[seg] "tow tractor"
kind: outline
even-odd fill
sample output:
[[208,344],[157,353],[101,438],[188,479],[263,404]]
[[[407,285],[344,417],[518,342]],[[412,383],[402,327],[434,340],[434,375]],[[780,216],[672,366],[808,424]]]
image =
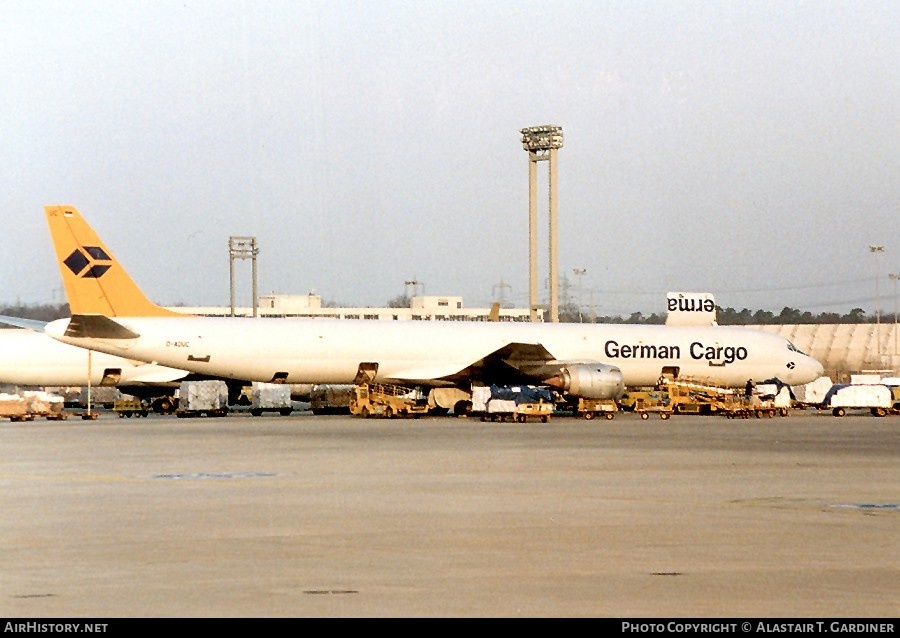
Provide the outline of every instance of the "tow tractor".
[[120,418],[143,417],[148,417],[149,411],[140,399],[117,399],[113,405],[113,411],[117,413]]
[[361,416],[365,418],[377,416],[388,418],[400,417],[409,418],[417,418],[428,413],[427,397],[423,396],[417,389],[404,386],[389,384],[366,383],[354,385],[349,407],[351,414]]

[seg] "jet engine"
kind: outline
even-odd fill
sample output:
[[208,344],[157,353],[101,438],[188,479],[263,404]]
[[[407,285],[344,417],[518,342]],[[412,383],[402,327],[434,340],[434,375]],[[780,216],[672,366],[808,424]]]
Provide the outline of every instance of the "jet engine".
[[623,375],[618,367],[599,363],[597,364],[579,364],[571,365],[561,368],[555,378],[549,379],[547,383],[577,397],[592,399],[617,399],[623,394],[625,388]]

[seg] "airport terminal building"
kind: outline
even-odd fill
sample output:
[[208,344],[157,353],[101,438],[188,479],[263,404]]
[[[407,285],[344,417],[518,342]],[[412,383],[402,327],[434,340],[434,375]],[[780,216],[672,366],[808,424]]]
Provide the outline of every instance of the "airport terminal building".
[[[488,321],[492,308],[465,308],[462,296],[415,296],[411,298],[409,307],[323,307],[321,296],[311,291],[308,295],[260,295],[256,311],[258,316],[388,320],[437,320],[460,321]],[[172,307],[176,311],[206,316],[253,316],[255,310],[251,307],[234,307],[234,313],[230,307]],[[529,321],[529,309],[513,308],[499,308],[498,321]]]

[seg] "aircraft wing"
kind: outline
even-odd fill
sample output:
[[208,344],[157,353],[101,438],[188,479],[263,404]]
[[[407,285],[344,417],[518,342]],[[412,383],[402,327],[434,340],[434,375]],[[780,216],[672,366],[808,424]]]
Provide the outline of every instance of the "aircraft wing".
[[[76,315],[71,316],[66,332],[66,336],[84,338],[131,339],[140,336],[110,318],[100,315]],[[0,323],[32,330],[38,332],[44,332],[48,322],[10,316],[0,315]]]
[[47,322],[23,318],[0,315],[0,324],[5,324],[22,328],[28,329],[42,333]]
[[128,373],[128,383],[137,383],[154,384],[169,383],[182,380],[189,374],[187,371],[161,366],[157,364],[151,364],[135,361],[130,361],[136,367]]
[[384,378],[404,384],[443,385],[463,386],[468,383],[507,385],[549,385],[576,396],[595,399],[617,398],[624,390],[624,379],[619,367],[593,360],[562,361],[557,359],[541,344],[512,342],[494,351],[461,369],[450,371],[433,368],[401,371],[383,370]]
[[554,375],[562,364],[556,361],[551,353],[541,344],[517,343],[510,343],[460,369],[449,369],[443,366],[386,372],[385,378],[406,383],[427,383],[432,386],[436,380],[449,385],[469,381],[481,381],[504,385],[524,384],[540,382]]

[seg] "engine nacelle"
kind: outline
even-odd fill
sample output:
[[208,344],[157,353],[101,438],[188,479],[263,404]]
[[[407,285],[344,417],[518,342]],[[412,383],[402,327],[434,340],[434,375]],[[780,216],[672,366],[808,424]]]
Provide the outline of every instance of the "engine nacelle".
[[618,367],[599,363],[597,364],[580,364],[568,366],[560,369],[558,377],[560,389],[574,396],[591,399],[617,399],[623,395],[625,387],[623,374]]

